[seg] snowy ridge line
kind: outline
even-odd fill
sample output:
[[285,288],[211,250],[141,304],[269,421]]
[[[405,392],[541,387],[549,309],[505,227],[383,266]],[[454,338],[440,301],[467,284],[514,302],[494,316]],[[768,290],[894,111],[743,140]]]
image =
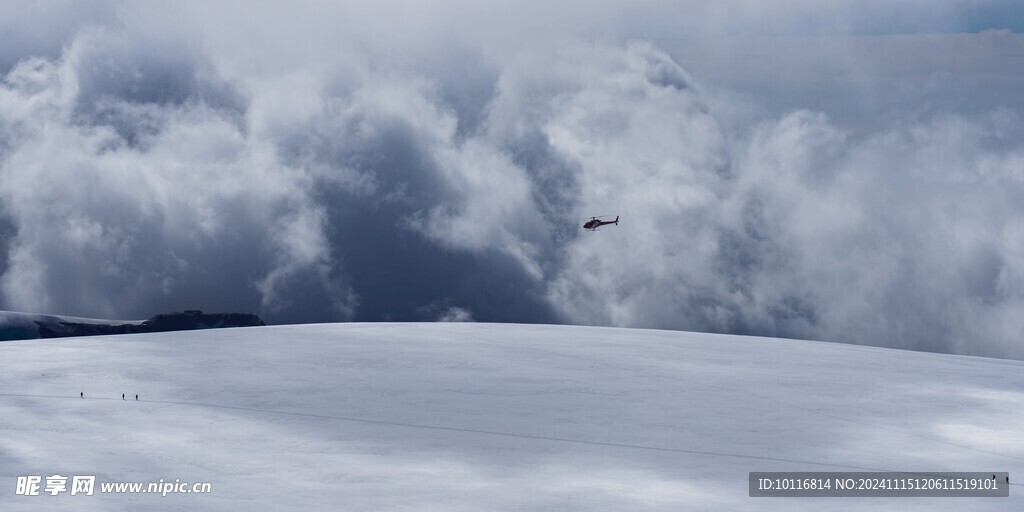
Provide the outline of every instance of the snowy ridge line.
[[[139,402],[215,408],[323,419],[432,430],[471,433],[528,439],[620,448],[635,449],[670,453],[678,453],[790,463],[879,472],[895,472],[896,470],[864,466],[857,466],[795,459],[724,452],[706,451],[587,440],[499,431],[379,420],[286,411],[194,402],[140,399],[130,402]],[[79,400],[83,398],[70,395],[40,395],[0,393],[1,397],[50,398]],[[97,397],[84,399],[91,400],[123,401],[116,398]],[[898,471],[904,473],[908,471]]]
[[747,397],[754,397],[790,407],[812,414],[833,419],[930,441],[966,450],[1018,460],[1024,460],[1024,457],[972,447],[921,434],[906,431],[891,427],[857,420],[820,411],[751,391],[740,390],[726,386],[709,384],[682,377],[657,373],[650,373],[639,369],[612,364],[605,361],[578,357],[568,354],[560,353],[534,347],[530,349],[532,350],[559,357],[576,360],[582,360],[609,368],[636,373],[654,378],[660,378],[678,381]]

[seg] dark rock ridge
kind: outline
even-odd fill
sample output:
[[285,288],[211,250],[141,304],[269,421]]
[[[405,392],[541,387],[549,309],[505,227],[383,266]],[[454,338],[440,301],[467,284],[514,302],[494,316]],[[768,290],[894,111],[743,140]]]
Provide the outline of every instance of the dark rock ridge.
[[156,315],[140,323],[105,324],[62,321],[54,323],[37,322],[39,338],[48,338],[158,332],[217,328],[260,326],[265,325],[257,315],[245,313],[204,313],[198,310],[186,310],[186,311]]

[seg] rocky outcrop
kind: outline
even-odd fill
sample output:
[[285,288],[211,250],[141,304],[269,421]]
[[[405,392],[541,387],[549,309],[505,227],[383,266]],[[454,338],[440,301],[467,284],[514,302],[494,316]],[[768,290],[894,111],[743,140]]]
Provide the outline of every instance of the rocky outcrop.
[[35,322],[38,326],[38,337],[45,338],[158,332],[217,328],[260,326],[265,325],[257,315],[244,313],[204,313],[198,310],[187,310],[187,311],[156,315],[140,323],[109,324],[85,323],[62,321],[53,323]]

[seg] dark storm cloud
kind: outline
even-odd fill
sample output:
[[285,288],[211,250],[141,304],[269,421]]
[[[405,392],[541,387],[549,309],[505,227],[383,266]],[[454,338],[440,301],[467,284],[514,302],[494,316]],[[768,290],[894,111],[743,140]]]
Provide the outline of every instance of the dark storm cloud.
[[[570,4],[482,8],[475,3],[356,5],[301,3],[286,7],[247,3],[175,6],[104,3],[78,26],[55,13],[53,41],[25,41],[0,84],[0,210],[2,307],[9,309],[103,317],[142,317],[175,308],[254,311],[272,322],[387,320],[565,322],[799,337],[973,354],[1024,357],[1017,340],[1024,294],[1021,204],[1024,124],[1018,107],[919,109],[903,123],[860,124],[854,132],[819,111],[760,109],[755,79],[742,102],[734,92],[703,84],[661,48],[657,38],[686,30],[719,36],[766,25],[787,32],[810,19],[795,1],[767,14],[755,3],[692,2],[685,16],[650,5],[596,9]],[[945,48],[965,47],[982,59],[1021,47],[1019,35],[989,33],[941,40]],[[588,216],[621,214],[623,223],[591,234],[578,228]],[[815,16],[859,11],[860,7],[838,2]],[[928,4],[937,24],[950,12],[946,4]],[[928,49],[903,43],[896,47],[910,58]],[[849,109],[841,98],[819,104],[826,111]],[[824,78],[810,73],[792,78],[803,85]],[[828,56],[849,58],[838,45]],[[890,73],[875,69],[861,80]]]

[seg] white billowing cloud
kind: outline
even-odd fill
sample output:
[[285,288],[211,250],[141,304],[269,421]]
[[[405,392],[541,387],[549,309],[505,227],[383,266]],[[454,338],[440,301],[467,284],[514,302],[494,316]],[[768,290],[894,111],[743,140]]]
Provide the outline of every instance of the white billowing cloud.
[[793,246],[799,249],[799,266],[809,278],[807,287],[822,312],[817,329],[821,338],[851,340],[850,332],[871,343],[987,355],[1008,353],[1020,358],[1022,348],[1004,332],[1021,300],[1024,290],[1013,284],[1022,261],[1014,258],[1014,237],[1023,210],[1016,198],[1021,191],[1019,138],[1023,127],[1019,115],[1003,111],[975,119],[956,117],[938,118],[897,131],[878,134],[845,151],[825,187],[809,189],[796,204],[823,193],[828,200],[801,213],[804,221],[789,228]]
[[[1022,356],[1024,349],[1009,332],[1019,327],[1018,312],[1023,296],[1018,238],[1023,210],[1017,198],[1022,191],[1020,135],[1023,127],[1019,115],[1002,111],[977,119],[948,116],[854,142],[819,113],[798,112],[759,125],[738,145],[702,144],[698,146],[728,163],[725,175],[712,174],[715,165],[696,165],[705,176],[671,172],[680,157],[666,158],[663,167],[655,166],[659,189],[643,191],[643,172],[627,172],[639,183],[585,191],[608,202],[614,195],[631,215],[601,238],[581,237],[569,248],[569,262],[551,288],[553,299],[573,321],[777,335],[985,355]],[[645,146],[619,133],[638,162],[672,151],[671,145]],[[582,167],[600,169],[600,163],[617,161],[604,144],[586,145],[597,154]],[[699,140],[705,132],[691,124],[673,131],[680,139]],[[577,139],[595,123],[589,117],[565,126]],[[614,178],[592,171],[586,177],[596,183],[616,183]],[[605,115],[597,102],[579,110],[592,115]],[[569,145],[566,150],[582,160],[584,152]],[[647,114],[642,118],[656,126],[658,117]],[[630,192],[644,191],[631,200]]]
[[677,279],[694,279],[692,286],[714,286],[698,261],[681,257],[686,254],[699,254],[712,248],[705,237],[709,216],[727,189],[729,168],[723,134],[685,74],[661,53],[645,45],[636,45],[612,53],[618,62],[607,62],[584,73],[578,90],[558,96],[544,128],[554,150],[578,169],[578,204],[574,212],[579,220],[591,215],[622,215],[622,225],[578,237],[566,249],[567,264],[553,286],[552,301],[569,309],[579,321],[633,325],[683,325],[683,315],[699,312],[666,312],[656,304],[676,304],[680,291]]
[[522,234],[543,229],[543,219],[534,207],[531,196],[532,184],[524,171],[510,162],[508,157],[492,147],[471,140],[463,144],[458,151],[444,151],[439,167],[446,171],[446,179],[456,194],[451,200],[433,207],[425,218],[416,219],[416,223],[425,223],[425,231],[428,235],[449,246],[477,251],[492,248],[506,252],[520,262],[532,277],[542,279],[542,272],[535,260],[536,249]]
[[458,307],[451,307],[443,312],[437,321],[440,322],[472,322],[473,320],[472,313],[468,310]]
[[592,75],[580,71],[581,82],[556,95],[550,112],[540,123],[554,151],[578,170],[577,213],[582,219],[591,214],[623,214],[622,225],[580,235],[564,248],[564,264],[552,277],[548,296],[571,322],[690,329],[813,338],[953,352],[1021,357],[1022,349],[1007,332],[1017,326],[1015,311],[1024,292],[1010,277],[1020,275],[1013,239],[1022,210],[1015,198],[1021,191],[1021,119],[1015,111],[1001,110],[975,119],[949,115],[860,138],[852,137],[819,113],[798,111],[734,134],[717,122],[713,108],[693,86],[673,87],[660,84],[640,61],[664,62],[664,55],[649,47],[631,46],[621,53],[621,61]]
[[[276,286],[305,267],[330,265],[329,249],[318,229],[322,213],[307,197],[308,181],[301,170],[282,165],[267,144],[249,137],[239,125],[238,113],[212,105],[187,93],[180,103],[133,102],[130,95],[150,93],[132,88],[146,79],[136,70],[122,68],[123,60],[104,68],[109,44],[122,52],[125,41],[102,31],[89,31],[80,36],[59,61],[28,59],[7,74],[0,92],[5,150],[1,168],[0,197],[17,230],[8,267],[2,279],[5,307],[33,311],[75,311],[98,316],[117,316],[138,311],[135,304],[161,301],[153,294],[177,295],[186,287],[199,304],[221,305],[202,294],[246,293],[245,287],[258,282],[264,308],[274,306]],[[107,95],[108,85],[97,91],[86,91],[81,79],[104,78],[104,69],[114,78],[138,81],[116,85],[127,95]],[[164,85],[171,87],[189,88],[187,75]],[[223,286],[243,286],[241,291],[214,290]]]
[[[955,87],[936,88],[945,108],[909,104],[899,122],[830,117],[850,108],[848,96],[811,102],[821,109],[762,109],[756,94],[717,89],[670,57],[694,35],[847,33],[857,28],[815,23],[824,18],[863,22],[881,3],[836,2],[809,15],[796,0],[765,13],[760,2],[691,2],[665,10],[652,3],[482,6],[472,1],[436,4],[191,4],[169,7],[111,3],[81,27],[59,31],[60,45],[36,43],[4,71],[0,92],[0,211],[2,308],[120,318],[186,308],[257,311],[273,322],[394,319],[564,322],[788,336],[985,355],[1024,357],[1016,341],[1023,290],[1020,203],[1023,153],[1020,102],[992,100],[1003,109],[950,103]],[[862,67],[856,63],[895,46],[909,63],[930,47],[916,39],[871,39],[847,49],[845,41],[788,61],[771,58],[806,45],[800,39],[737,62],[709,57],[718,76],[779,76],[791,69],[794,90],[817,92],[816,84],[856,83],[858,93],[914,85],[975,67],[940,69],[942,60],[907,71],[913,79],[873,82],[894,66]],[[994,60],[1020,46],[1020,36],[1004,32],[924,38]],[[621,215],[621,223],[590,234],[579,228],[592,215]],[[897,10],[945,17],[955,6],[911,3]],[[1009,71],[997,79],[1011,84],[1021,76]]]

